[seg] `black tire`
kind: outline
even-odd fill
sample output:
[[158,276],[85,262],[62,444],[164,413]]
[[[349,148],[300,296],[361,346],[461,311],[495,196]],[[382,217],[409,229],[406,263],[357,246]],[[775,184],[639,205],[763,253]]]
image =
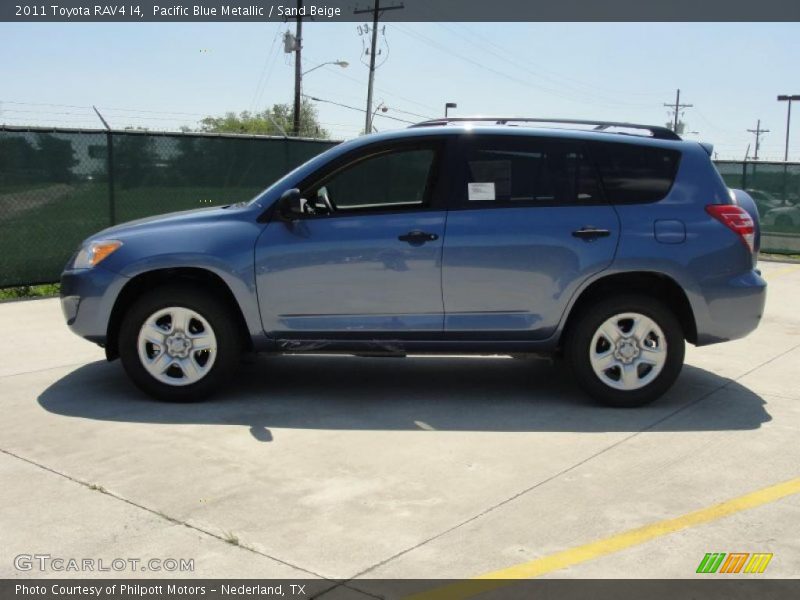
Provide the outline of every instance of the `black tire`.
[[[122,321],[119,333],[119,355],[124,369],[136,386],[149,395],[160,400],[172,402],[192,402],[201,400],[209,396],[230,378],[238,364],[242,349],[241,334],[228,304],[214,292],[195,284],[166,284],[141,295],[128,310]],[[140,358],[137,344],[140,330],[148,318],[158,311],[170,307],[180,307],[190,309],[203,317],[211,327],[216,338],[216,352],[214,361],[206,374],[197,382],[185,385],[171,385],[160,381],[148,372]]]
[[[642,406],[659,398],[672,386],[682,369],[685,351],[684,333],[678,319],[666,306],[656,299],[645,295],[626,294],[609,297],[583,309],[568,329],[565,346],[565,354],[580,387],[594,399],[607,406],[626,408]],[[603,323],[615,316],[625,313],[637,313],[650,318],[663,332],[666,343],[666,357],[660,372],[648,383],[637,389],[621,390],[607,384],[596,374],[590,359],[593,338]]]

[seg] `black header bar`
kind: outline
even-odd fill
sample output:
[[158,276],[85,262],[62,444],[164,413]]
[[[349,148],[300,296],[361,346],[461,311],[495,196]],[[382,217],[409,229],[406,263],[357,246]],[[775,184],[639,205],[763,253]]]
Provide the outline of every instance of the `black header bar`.
[[[729,22],[755,22],[800,21],[800,2],[795,0],[456,0],[397,0],[404,9],[384,11],[380,20],[390,22]],[[0,21],[13,22],[276,22],[296,19],[297,4],[295,0],[276,2],[259,0],[71,0],[3,0],[0,4]],[[317,22],[361,22],[365,18],[363,12],[373,6],[373,0],[305,0],[302,17]]]

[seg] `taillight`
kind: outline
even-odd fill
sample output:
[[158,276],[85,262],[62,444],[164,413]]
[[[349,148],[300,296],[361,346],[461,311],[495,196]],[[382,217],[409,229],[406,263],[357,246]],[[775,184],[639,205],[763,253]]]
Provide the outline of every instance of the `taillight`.
[[737,205],[723,204],[714,204],[705,206],[707,212],[739,236],[751,253],[754,251],[755,231],[755,225],[753,220],[749,213],[743,208]]

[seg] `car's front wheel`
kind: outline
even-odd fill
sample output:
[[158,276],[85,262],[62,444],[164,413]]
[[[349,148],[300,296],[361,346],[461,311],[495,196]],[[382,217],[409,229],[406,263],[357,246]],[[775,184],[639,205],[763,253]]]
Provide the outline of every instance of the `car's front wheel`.
[[609,406],[622,407],[640,406],[658,398],[674,383],[683,365],[685,346],[683,331],[675,315],[660,302],[651,297],[636,295],[623,295],[609,298],[585,309],[578,317],[568,333],[566,352],[579,385],[594,398]]
[[130,308],[122,321],[119,337],[119,355],[127,374],[140,389],[161,400],[181,402],[200,400],[214,391],[230,376],[238,361],[241,345],[236,324],[226,303],[216,295],[196,285],[170,285],[157,288],[140,297]]

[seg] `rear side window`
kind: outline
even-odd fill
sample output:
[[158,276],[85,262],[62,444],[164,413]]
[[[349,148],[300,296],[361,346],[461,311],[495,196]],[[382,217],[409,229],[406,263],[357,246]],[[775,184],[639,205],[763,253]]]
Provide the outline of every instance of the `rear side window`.
[[471,206],[487,203],[502,205],[525,203],[542,205],[588,203],[599,202],[601,198],[597,175],[580,144],[552,142],[545,140],[529,140],[489,139],[480,141],[466,152],[466,205]]
[[614,204],[647,203],[659,201],[665,197],[673,185],[681,153],[671,150],[630,144],[612,143],[596,143],[591,146],[591,150],[601,176],[608,201]]

